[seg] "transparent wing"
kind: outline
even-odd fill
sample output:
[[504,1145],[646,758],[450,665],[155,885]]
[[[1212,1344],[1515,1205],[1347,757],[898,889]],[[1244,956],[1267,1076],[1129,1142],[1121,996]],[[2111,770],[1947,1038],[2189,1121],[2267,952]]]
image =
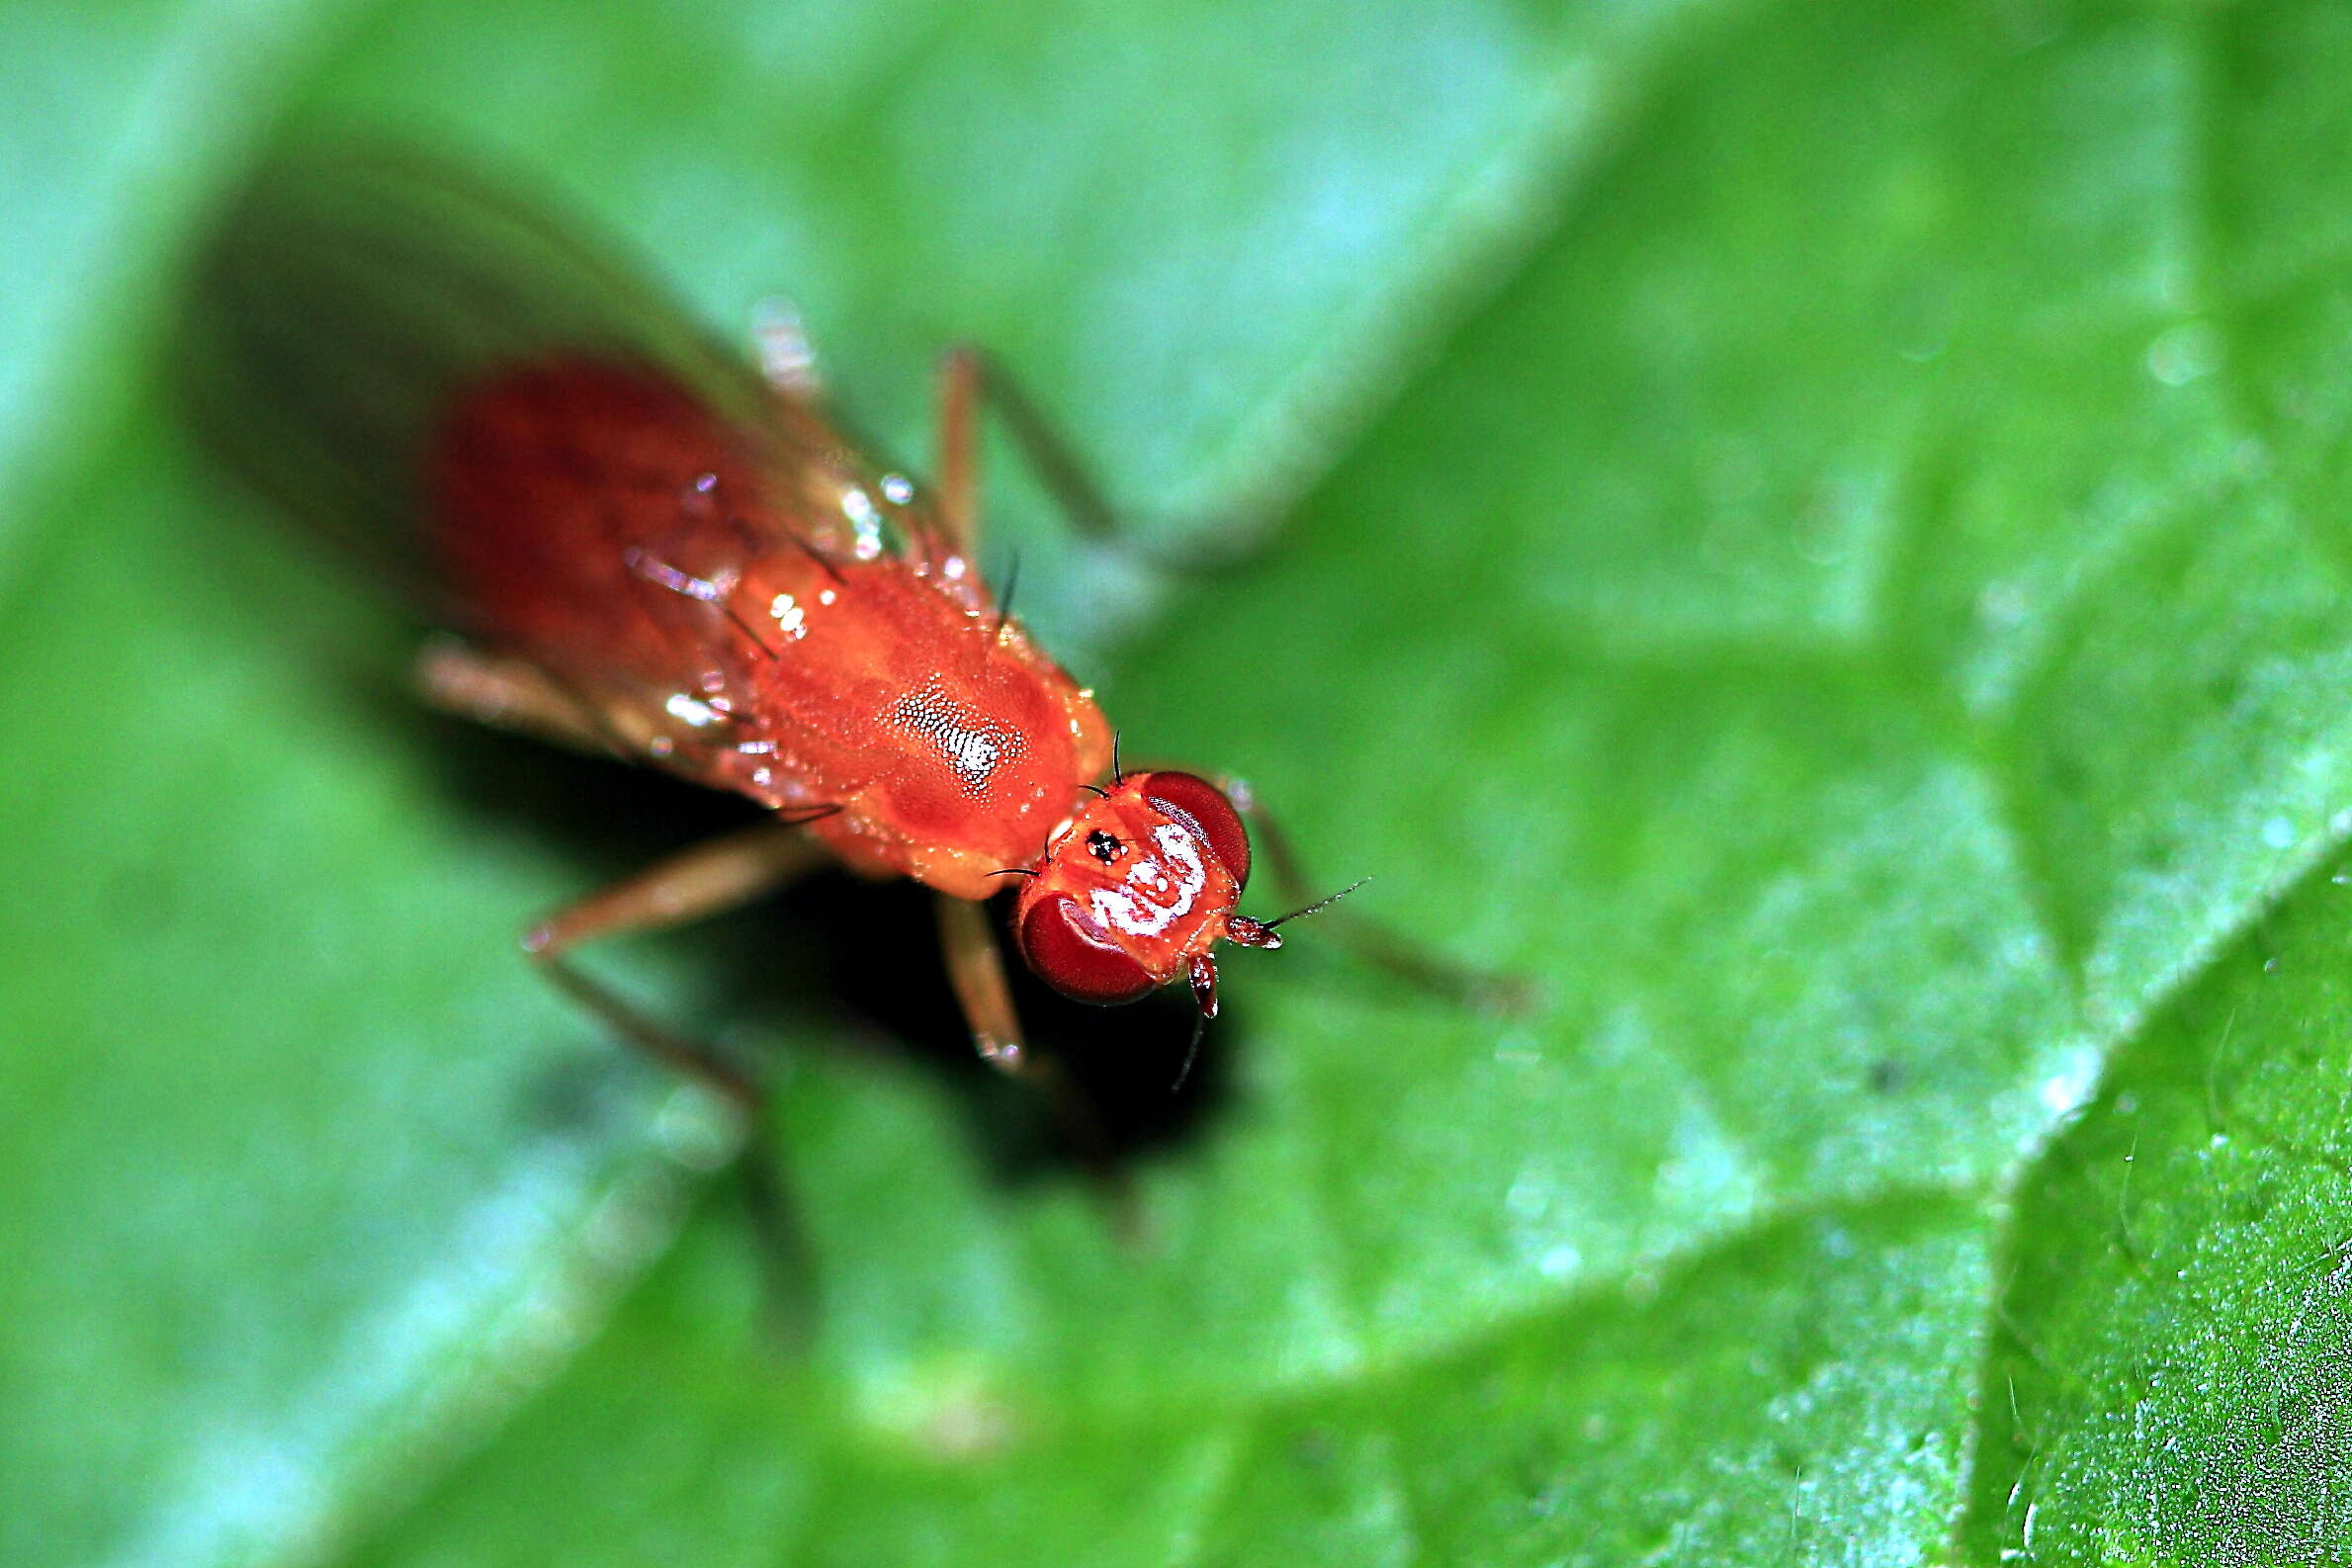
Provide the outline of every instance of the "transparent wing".
[[[893,555],[925,574],[947,565],[921,502],[904,482],[874,474],[805,392],[772,388],[635,269],[499,183],[411,153],[354,148],[277,159],[226,205],[194,272],[178,363],[183,400],[204,443],[309,531],[337,540],[374,581],[395,588],[423,618],[462,633],[492,657],[531,663],[599,731],[658,764],[784,804],[799,804],[788,770],[744,757],[695,716],[714,702],[733,712],[743,689],[741,626],[718,589],[757,560],[796,553],[842,559]],[[939,578],[977,614],[987,609],[986,587],[959,566]]]
[[228,467],[313,530],[327,533],[358,554],[367,569],[418,594],[420,609],[434,610],[432,564],[418,549],[426,453],[441,420],[462,389],[502,367],[567,353],[656,366],[723,419],[773,444],[795,439],[756,374],[607,246],[583,239],[496,182],[413,154],[370,148],[287,157],[266,165],[224,209],[193,274],[179,361],[182,399],[200,438]]

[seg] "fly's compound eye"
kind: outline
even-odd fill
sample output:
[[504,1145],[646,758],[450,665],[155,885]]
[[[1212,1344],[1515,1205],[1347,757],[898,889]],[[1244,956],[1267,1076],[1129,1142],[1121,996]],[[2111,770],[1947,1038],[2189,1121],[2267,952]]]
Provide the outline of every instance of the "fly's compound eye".
[[1142,792],[1153,807],[1190,828],[1209,847],[1234,880],[1237,890],[1247,882],[1251,863],[1251,848],[1244,823],[1226,795],[1214,785],[1196,775],[1178,771],[1154,771],[1142,779]]
[[1034,972],[1060,993],[1078,1002],[1107,1005],[1135,1001],[1155,988],[1155,980],[1133,959],[1125,953],[1067,895],[1051,895],[1033,905],[1021,920],[1017,937],[1023,956]]

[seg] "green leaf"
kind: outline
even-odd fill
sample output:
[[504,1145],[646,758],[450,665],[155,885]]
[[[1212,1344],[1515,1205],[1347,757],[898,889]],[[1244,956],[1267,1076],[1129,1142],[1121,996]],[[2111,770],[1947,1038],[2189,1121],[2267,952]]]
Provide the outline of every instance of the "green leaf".
[[2343,1425],[2352,1338],[2344,1103],[2352,1003],[2340,967],[2347,876],[2300,889],[2118,1058],[2108,1087],[2049,1151],[2020,1191],[2012,1262],[1986,1378],[1984,1461],[1972,1492],[1969,1536],[1988,1558],[2001,1545],[2049,1561],[2179,1560],[2235,1564],[2344,1561],[2352,1534],[2352,1439]]
[[[1047,32],[1062,54],[1038,54],[1023,20],[905,7],[615,13],[585,31],[569,7],[386,6],[350,18],[333,8],[151,7],[97,25],[12,16],[6,172],[12,209],[0,419],[7,770],[0,1007],[0,1248],[29,1264],[0,1279],[0,1556],[11,1562],[237,1562],[312,1554],[432,1474],[595,1325],[614,1288],[675,1225],[682,1169],[714,1158],[716,1129],[525,974],[511,936],[527,916],[695,829],[691,821],[583,845],[582,821],[678,808],[675,795],[621,796],[579,813],[580,767],[451,734],[388,687],[383,620],[190,472],[151,418],[123,417],[169,325],[175,267],[274,122],[438,139],[569,191],[642,241],[718,321],[745,324],[756,296],[789,288],[867,375],[842,382],[880,423],[911,439],[937,348],[968,334],[1014,358],[1049,402],[1090,397],[1083,440],[1150,457],[1149,483],[1235,495],[1300,482],[1310,451],[1542,216],[1543,172],[1582,146],[1584,94],[1561,86],[1561,59],[1643,30],[1547,29],[1501,8],[1419,7],[1363,37],[1302,12],[1276,37],[1156,7],[1111,8]],[[639,958],[629,977],[693,1012],[688,944]],[[1021,147],[1046,103],[1071,116],[1039,161]],[[1067,633],[1097,600],[1071,578],[1060,599]],[[1175,48],[1192,52],[1176,93],[1157,80]],[[1406,124],[1386,110],[1400,96],[1436,109]],[[1039,92],[1072,74],[1092,96]]]
[[[1541,1003],[1506,1020],[1446,1007],[1338,954],[1332,925],[1230,968],[1232,1005],[1188,1123],[1134,1170],[1144,1235],[1128,1238],[1076,1175],[1008,1168],[1010,1106],[817,995],[781,1010],[745,966],[826,982],[775,935],[893,912],[909,928],[863,960],[904,990],[924,972],[920,904],[812,888],[797,926],[752,920],[629,955],[628,983],[793,1062],[776,1106],[820,1315],[797,1352],[761,1335],[750,1227],[719,1193],[598,1330],[609,1292],[666,1234],[700,1125],[517,972],[502,933],[617,861],[626,834],[578,835],[576,794],[625,784],[364,700],[383,633],[142,437],[116,442],[18,547],[0,710],[13,748],[0,933],[0,1555],[11,1561],[1384,1563],[2351,1561],[2347,1284],[2345,888],[2327,875],[2352,832],[2345,248],[2340,147],[2352,31],[2330,6],[1697,6],[1570,13],[1437,4],[1258,15],[1111,4],[576,23],[559,8],[386,6],[297,95],[304,122],[428,126],[565,184],[668,266],[716,320],[790,289],[869,424],[917,450],[928,354],[960,335],[1004,349],[1134,504],[1256,506],[1311,483],[1272,549],[1107,642],[1134,587],[1002,496],[1055,647],[1110,648],[1089,671],[1134,746],[1249,775],[1326,877],[1375,875],[1356,904],[1447,952],[1534,977]],[[1091,1038],[1155,1071],[1150,1015],[1109,1014]],[[612,793],[607,818],[676,798]]]

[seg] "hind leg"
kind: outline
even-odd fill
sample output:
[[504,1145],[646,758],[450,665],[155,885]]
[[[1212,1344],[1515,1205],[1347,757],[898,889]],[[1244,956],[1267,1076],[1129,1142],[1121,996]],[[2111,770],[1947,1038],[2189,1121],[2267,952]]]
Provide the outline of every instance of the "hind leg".
[[608,755],[623,749],[618,739],[536,666],[525,661],[488,654],[450,635],[429,639],[417,653],[412,676],[418,694],[434,708],[494,728],[594,754]]

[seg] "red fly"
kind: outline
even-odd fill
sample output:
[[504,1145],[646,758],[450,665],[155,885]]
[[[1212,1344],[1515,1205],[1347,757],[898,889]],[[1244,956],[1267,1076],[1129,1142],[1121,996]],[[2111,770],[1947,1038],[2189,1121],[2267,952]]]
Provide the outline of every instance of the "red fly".
[[1112,734],[1093,698],[1034,643],[981,576],[974,433],[987,379],[975,356],[951,355],[944,379],[936,491],[866,462],[828,419],[795,326],[771,322],[757,370],[711,346],[639,280],[465,182],[392,162],[345,160],[276,170],[231,218],[209,269],[202,399],[253,470],[306,486],[304,509],[363,519],[351,535],[442,629],[419,665],[422,688],[439,705],[490,724],[640,761],[757,802],[772,815],[757,828],[694,848],[533,925],[524,946],[562,983],[643,1043],[750,1098],[746,1078],[636,1016],[565,962],[588,938],[690,920],[747,901],[828,858],[866,876],[912,878],[936,892],[948,973],[978,1046],[994,1062],[1018,1065],[1022,1041],[984,902],[1017,878],[1012,936],[1027,965],[1064,996],[1108,1005],[1182,982],[1204,1022],[1217,1011],[1217,946],[1278,947],[1275,926],[1236,913],[1253,865],[1246,793],[1182,770],[1118,771]]

